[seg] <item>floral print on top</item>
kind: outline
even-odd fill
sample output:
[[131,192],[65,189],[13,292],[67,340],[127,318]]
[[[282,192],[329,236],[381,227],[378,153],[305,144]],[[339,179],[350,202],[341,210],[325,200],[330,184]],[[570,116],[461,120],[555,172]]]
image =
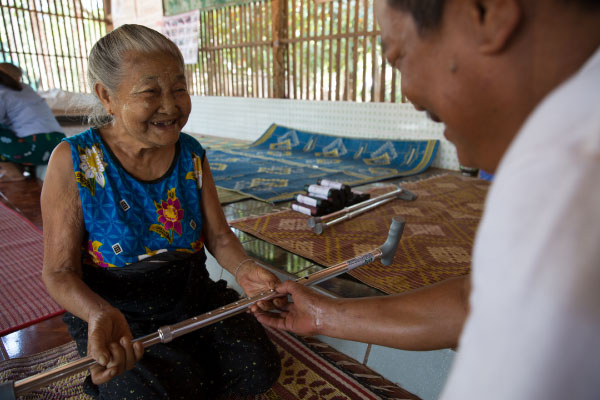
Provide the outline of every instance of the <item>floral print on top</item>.
[[63,140],[70,144],[74,168],[83,212],[86,235],[86,242],[83,246],[84,262],[103,268],[123,267],[159,253],[174,251],[193,253],[203,249],[201,200],[202,184],[202,162],[204,158],[204,149],[196,140],[187,134],[181,133],[173,163],[165,175],[153,181],[140,181],[125,171],[109,148],[104,142],[96,129],[91,128],[83,133]]
[[175,194],[175,187],[168,191],[168,201],[161,200],[160,203],[154,202],[158,216],[158,220],[162,225],[156,224],[150,225],[150,230],[157,233],[162,237],[166,239],[172,244],[173,238],[173,232],[176,232],[180,237],[182,233],[182,228],[181,221],[184,215],[184,211],[181,207],[180,203]]

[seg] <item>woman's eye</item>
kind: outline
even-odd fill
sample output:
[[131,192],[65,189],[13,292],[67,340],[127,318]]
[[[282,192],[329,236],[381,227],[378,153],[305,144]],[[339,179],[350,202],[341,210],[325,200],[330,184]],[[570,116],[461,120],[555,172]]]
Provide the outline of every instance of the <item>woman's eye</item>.
[[159,92],[156,88],[148,88],[146,89],[142,89],[137,93],[144,94],[155,94]]

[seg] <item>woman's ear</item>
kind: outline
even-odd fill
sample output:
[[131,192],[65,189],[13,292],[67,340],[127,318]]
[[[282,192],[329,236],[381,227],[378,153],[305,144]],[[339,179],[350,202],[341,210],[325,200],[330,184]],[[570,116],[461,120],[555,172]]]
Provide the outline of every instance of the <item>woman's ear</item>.
[[94,90],[98,98],[103,105],[106,111],[109,115],[113,115],[113,100],[111,94],[107,88],[103,85],[98,82],[94,86]]
[[502,51],[506,46],[516,31],[522,19],[523,13],[521,6],[517,0],[470,0],[471,18],[475,25],[475,33],[480,51],[486,54],[493,54]]

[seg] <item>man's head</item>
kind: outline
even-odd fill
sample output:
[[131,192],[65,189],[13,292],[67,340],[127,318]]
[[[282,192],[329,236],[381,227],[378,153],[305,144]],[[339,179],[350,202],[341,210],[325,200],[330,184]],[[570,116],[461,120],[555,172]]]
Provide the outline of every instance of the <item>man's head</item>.
[[0,71],[3,72],[8,75],[17,82],[19,82],[20,81],[22,76],[22,72],[20,68],[10,63],[0,63]]
[[440,120],[446,124],[446,137],[455,144],[462,164],[494,171],[499,161],[526,118],[546,94],[579,68],[600,43],[599,15],[597,1],[535,0],[376,0],[377,15],[381,28],[385,55],[393,66],[400,70],[403,94],[419,109],[426,110],[434,120]]
[[8,63],[0,63],[0,85],[11,89],[17,91],[22,91],[22,86],[20,82],[22,73],[20,69],[12,64]]

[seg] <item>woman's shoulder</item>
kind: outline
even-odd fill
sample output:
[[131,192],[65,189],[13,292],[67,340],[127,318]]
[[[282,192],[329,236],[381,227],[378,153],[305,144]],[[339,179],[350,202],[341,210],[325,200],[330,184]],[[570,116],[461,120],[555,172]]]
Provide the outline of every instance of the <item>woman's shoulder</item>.
[[73,173],[74,169],[71,149],[68,143],[64,140],[56,146],[53,151],[49,160],[45,181],[45,187],[47,182],[61,182],[63,183],[72,180]]
[[198,140],[188,134],[181,132],[180,135],[180,144],[182,149],[188,149],[198,155],[204,155],[204,149]]
[[91,143],[95,142],[99,140],[97,137],[96,128],[91,127],[86,130],[78,134],[63,139],[63,141],[67,142],[71,145],[80,145],[78,146],[84,145],[87,143]]

